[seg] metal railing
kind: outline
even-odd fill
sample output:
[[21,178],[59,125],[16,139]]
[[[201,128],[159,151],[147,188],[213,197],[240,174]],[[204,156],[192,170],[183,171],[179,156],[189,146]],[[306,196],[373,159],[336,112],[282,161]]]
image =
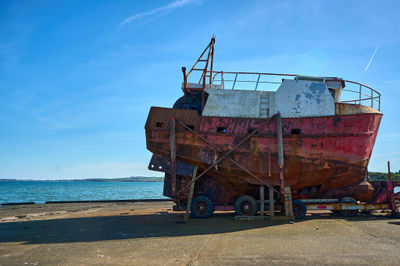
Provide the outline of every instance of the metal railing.
[[[377,91],[370,87],[364,84],[352,81],[346,80],[344,80],[349,88],[345,89],[347,88],[342,89],[342,91],[358,95],[358,98],[354,99],[345,100],[341,100],[342,103],[352,103],[371,107],[376,109],[380,112],[381,100],[381,94]],[[358,90],[351,89],[354,88]]]
[[[254,72],[235,72],[213,71],[207,71],[212,73],[212,85],[220,85],[224,89],[228,89],[255,90],[276,91],[282,82],[282,78],[290,78],[297,77],[300,75],[290,74],[264,73]],[[340,103],[350,103],[367,106],[376,109],[380,111],[381,101],[381,94],[374,89],[361,83],[347,80],[342,80],[346,83],[346,87],[341,90]],[[308,77],[314,80],[320,80],[321,82],[325,82],[325,80],[333,80],[329,78],[319,77]]]
[[[217,84],[219,82],[223,89],[227,88],[231,89],[235,89],[269,90],[276,90],[278,85],[282,84],[282,76],[287,78],[292,77],[297,77],[293,74],[283,74],[269,73],[247,72],[231,72],[217,71],[213,71],[213,78],[212,80],[213,84]],[[244,80],[240,79],[244,76],[247,78]],[[274,87],[268,86],[270,87],[264,85],[275,85]],[[265,80],[265,76],[269,78],[269,80]]]

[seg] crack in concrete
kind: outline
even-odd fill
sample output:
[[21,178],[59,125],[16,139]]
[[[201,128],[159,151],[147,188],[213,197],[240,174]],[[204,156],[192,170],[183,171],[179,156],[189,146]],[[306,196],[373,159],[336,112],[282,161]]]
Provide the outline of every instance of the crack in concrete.
[[213,235],[214,234],[210,234],[208,238],[206,240],[202,245],[199,251],[194,258],[189,261],[186,265],[193,265],[193,264],[197,259],[198,261],[198,259],[205,248],[210,241]]

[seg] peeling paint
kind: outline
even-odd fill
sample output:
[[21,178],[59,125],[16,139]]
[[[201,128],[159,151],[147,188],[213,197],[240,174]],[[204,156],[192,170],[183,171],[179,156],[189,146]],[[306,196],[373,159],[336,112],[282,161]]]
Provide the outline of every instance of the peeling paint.
[[307,117],[311,116],[316,117],[334,115],[335,113],[335,107],[334,100],[328,89],[324,83],[320,82],[300,80],[289,80],[285,79],[275,94],[275,104],[271,107],[272,114],[279,112],[283,118],[300,117]]

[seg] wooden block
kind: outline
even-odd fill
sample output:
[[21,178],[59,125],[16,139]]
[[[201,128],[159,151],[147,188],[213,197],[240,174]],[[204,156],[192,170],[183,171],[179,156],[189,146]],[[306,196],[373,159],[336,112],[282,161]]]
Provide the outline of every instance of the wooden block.
[[293,216],[271,216],[268,218],[272,221],[290,221],[295,220],[295,217]]
[[268,220],[268,217],[266,216],[235,216],[235,220],[244,220],[249,221],[264,220]]
[[284,189],[284,198],[285,212],[285,216],[289,216],[289,217],[293,216],[292,196],[290,187],[289,186],[285,186]]

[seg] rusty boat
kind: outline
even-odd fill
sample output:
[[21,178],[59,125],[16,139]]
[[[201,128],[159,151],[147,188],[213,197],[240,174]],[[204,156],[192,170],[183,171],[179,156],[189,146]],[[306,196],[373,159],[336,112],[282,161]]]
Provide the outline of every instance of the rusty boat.
[[[258,199],[259,186],[268,186],[274,193],[273,199],[279,202],[285,185],[290,186],[293,199],[351,199],[347,202],[375,200],[377,189],[366,180],[368,165],[377,135],[382,116],[380,111],[381,94],[367,85],[335,77],[318,77],[284,74],[248,72],[226,72],[213,70],[215,38],[209,44],[189,71],[183,67],[182,97],[177,100],[172,108],[151,107],[145,127],[147,149],[153,153],[148,169],[165,172],[164,195],[172,198],[181,208],[187,205],[191,187],[193,186],[194,211],[199,217],[209,215],[214,210],[235,210],[240,213],[246,213],[243,201],[253,204]],[[189,82],[194,79],[199,82]]]

